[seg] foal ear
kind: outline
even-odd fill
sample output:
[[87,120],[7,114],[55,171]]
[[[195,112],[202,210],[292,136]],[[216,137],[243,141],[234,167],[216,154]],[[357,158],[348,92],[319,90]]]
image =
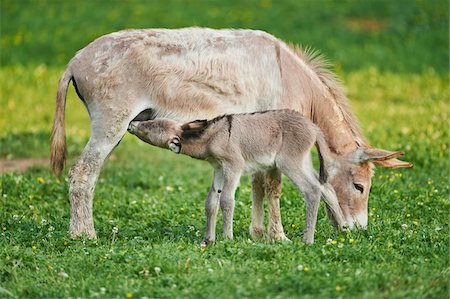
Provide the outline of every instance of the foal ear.
[[170,150],[178,154],[179,153],[181,152],[181,145],[180,138],[177,136],[173,136],[168,142],[168,146]]
[[356,150],[353,154],[355,162],[359,163],[372,162],[377,165],[386,167],[391,168],[397,168],[412,167],[413,165],[412,163],[398,160],[397,157],[404,156],[404,151],[399,151],[393,152],[381,149],[366,148],[364,149],[360,149]]

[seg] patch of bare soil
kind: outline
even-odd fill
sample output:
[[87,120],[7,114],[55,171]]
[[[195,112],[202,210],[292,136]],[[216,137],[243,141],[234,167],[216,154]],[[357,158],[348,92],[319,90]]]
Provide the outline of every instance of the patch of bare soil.
[[36,166],[48,166],[50,162],[49,163],[49,159],[45,158],[24,158],[22,159],[14,159],[12,160],[0,159],[0,173],[13,172],[21,172],[25,171],[31,167]]

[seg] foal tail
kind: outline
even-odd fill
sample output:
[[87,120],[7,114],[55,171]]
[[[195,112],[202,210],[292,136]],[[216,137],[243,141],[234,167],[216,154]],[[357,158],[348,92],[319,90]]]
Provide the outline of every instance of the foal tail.
[[64,167],[66,158],[66,145],[65,122],[65,115],[66,97],[68,85],[73,78],[71,72],[68,67],[60,79],[56,97],[56,108],[54,121],[52,130],[51,141],[51,158],[50,156],[51,166],[53,171],[59,180],[62,171]]
[[316,146],[318,150],[320,166],[319,175],[319,181],[323,184],[327,182],[329,174],[329,170],[332,166],[334,161],[333,155],[329,148],[329,147],[321,130],[317,127]]

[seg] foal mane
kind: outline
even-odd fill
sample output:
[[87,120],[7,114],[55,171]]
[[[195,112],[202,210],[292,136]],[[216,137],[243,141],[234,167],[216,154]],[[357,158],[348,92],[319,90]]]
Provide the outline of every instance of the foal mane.
[[[288,47],[315,73],[331,97],[341,113],[345,123],[350,129],[359,147],[367,145],[367,142],[361,130],[358,122],[351,111],[351,107],[345,93],[345,91],[341,81],[331,70],[331,63],[318,51],[308,47],[303,48],[300,46],[292,44],[288,44]],[[330,96],[324,96],[328,98]]]

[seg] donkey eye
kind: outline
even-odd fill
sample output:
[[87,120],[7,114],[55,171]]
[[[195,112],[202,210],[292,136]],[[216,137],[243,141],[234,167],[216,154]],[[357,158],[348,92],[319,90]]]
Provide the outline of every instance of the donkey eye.
[[364,189],[363,185],[356,183],[352,184],[354,185],[354,188],[362,193],[364,192]]

